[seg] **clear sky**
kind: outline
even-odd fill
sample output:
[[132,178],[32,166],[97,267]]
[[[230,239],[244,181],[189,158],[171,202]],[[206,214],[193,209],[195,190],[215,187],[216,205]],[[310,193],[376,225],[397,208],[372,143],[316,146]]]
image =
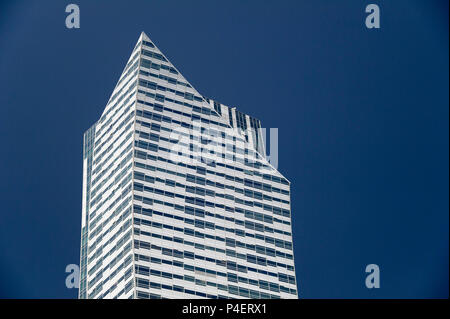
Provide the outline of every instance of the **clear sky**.
[[[141,32],[145,32],[199,92],[260,119],[263,126],[279,128],[279,169],[292,183],[292,210],[295,257],[300,296],[308,298],[387,298],[448,297],[449,227],[449,86],[448,1],[379,0],[363,1],[308,0],[297,1],[75,1],[81,9],[81,28],[68,30],[65,26],[67,1],[0,1],[0,297],[51,297],[74,298],[78,292],[65,288],[66,264],[79,264],[82,175],[82,135],[99,117]],[[381,271],[381,288],[369,290],[364,285],[366,264],[377,263]],[[381,29],[365,28],[365,6],[370,3],[379,4],[381,11]]]

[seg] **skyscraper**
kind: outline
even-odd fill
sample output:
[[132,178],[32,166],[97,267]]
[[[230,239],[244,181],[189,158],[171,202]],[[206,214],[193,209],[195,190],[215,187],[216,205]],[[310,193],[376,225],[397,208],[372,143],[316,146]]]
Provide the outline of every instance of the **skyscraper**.
[[271,166],[266,158],[260,121],[198,93],[146,35],[142,33],[99,120],[84,135],[83,164],[83,192],[79,298],[297,298],[292,239],[290,199],[290,182]]

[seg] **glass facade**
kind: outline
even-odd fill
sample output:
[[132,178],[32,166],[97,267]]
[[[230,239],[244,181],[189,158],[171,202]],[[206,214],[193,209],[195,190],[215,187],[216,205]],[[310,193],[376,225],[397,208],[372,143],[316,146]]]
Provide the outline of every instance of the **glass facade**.
[[291,226],[290,183],[265,158],[260,121],[245,114],[199,94],[146,35],[142,33],[101,117],[84,135],[83,196],[80,287],[79,298],[297,298]]

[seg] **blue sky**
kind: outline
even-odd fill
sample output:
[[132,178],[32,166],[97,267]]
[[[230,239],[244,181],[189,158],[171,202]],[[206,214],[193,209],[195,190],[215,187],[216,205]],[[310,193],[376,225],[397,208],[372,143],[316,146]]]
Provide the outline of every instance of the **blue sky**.
[[[0,241],[0,297],[35,298],[74,298],[77,291],[65,288],[65,265],[79,262],[82,166],[82,135],[99,117],[141,32],[145,32],[199,92],[260,119],[263,126],[279,128],[279,169],[292,183],[292,209],[295,257],[300,296],[306,298],[419,298],[448,297],[449,225],[449,128],[448,1],[340,1],[76,1],[81,11],[81,29],[71,31],[65,27],[65,7],[70,1],[2,1],[0,5],[0,176],[1,180]],[[365,5],[376,2],[381,8],[381,30],[365,29]],[[381,271],[381,288],[369,290],[364,285],[366,264],[377,263]]]

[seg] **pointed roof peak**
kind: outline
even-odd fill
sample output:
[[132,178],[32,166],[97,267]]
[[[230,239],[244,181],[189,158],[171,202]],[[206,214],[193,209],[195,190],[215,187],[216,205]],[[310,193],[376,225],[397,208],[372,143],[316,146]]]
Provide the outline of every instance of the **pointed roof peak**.
[[150,39],[144,31],[142,31],[140,35],[139,40],[142,40],[151,41]]

